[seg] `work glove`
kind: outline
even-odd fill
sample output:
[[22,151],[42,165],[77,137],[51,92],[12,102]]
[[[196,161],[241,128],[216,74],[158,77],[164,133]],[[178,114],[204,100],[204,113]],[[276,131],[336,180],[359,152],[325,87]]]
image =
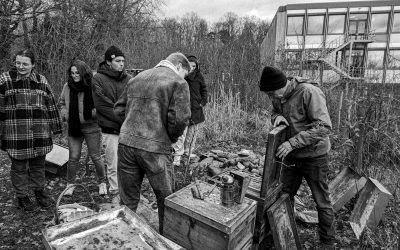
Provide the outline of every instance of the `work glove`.
[[284,159],[292,150],[293,152],[293,147],[291,145],[288,141],[283,142],[279,147],[278,147],[276,156],[279,158]]
[[283,123],[284,124],[288,126],[289,126],[289,123],[288,122],[283,116],[279,115],[279,117],[278,115],[274,121],[273,126],[274,127],[276,127]]

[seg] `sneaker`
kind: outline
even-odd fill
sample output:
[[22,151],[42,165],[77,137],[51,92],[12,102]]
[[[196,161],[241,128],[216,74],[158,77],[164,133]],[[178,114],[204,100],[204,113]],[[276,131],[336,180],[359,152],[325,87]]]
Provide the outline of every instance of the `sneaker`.
[[26,196],[22,197],[18,197],[17,196],[18,202],[19,207],[20,207],[25,211],[33,211],[34,209],[34,205],[30,199],[29,196]]
[[102,183],[100,184],[99,185],[99,195],[106,195],[107,193],[107,188],[106,183]]
[[180,166],[181,158],[182,157],[174,157],[173,164],[175,166]]
[[53,202],[52,198],[49,195],[46,189],[42,188],[44,189],[35,190],[34,193],[38,204],[43,207],[46,208],[51,206]]
[[73,185],[71,184],[67,184],[66,190],[67,188],[67,190],[64,194],[64,196],[72,196],[73,192],[74,192],[75,186],[70,188],[69,187]]

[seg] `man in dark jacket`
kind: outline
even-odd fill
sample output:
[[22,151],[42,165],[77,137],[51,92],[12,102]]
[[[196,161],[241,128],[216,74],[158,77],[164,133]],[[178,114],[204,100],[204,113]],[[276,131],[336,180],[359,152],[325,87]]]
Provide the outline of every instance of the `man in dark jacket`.
[[277,149],[277,156],[283,159],[285,163],[282,173],[283,191],[289,194],[294,204],[294,197],[302,182],[302,178],[304,177],[310,188],[318,209],[320,243],[321,243],[320,249],[333,249],[334,243],[334,215],[330,199],[327,180],[328,164],[328,153],[330,149],[330,141],[328,136],[332,127],[330,117],[327,109],[325,96],[319,87],[315,84],[303,78],[287,78],[283,72],[273,67],[264,67],[260,82],[260,90],[267,93],[272,100],[273,109],[271,118],[273,126],[277,126],[282,123],[288,125],[287,141],[283,142]]
[[118,174],[120,189],[121,202],[134,211],[136,211],[140,198],[141,186],[145,173],[156,195],[159,217],[159,232],[163,233],[164,205],[164,199],[172,193],[174,182],[173,177],[172,154],[172,145],[182,134],[189,121],[190,113],[189,86],[184,79],[190,69],[189,62],[182,53],[173,53],[155,67],[140,73],[134,78],[130,80],[122,95],[115,105],[114,111],[123,123],[121,128],[118,151]]
[[107,167],[107,174],[109,185],[109,193],[112,198],[112,203],[119,203],[117,172],[117,159],[118,137],[122,123],[114,114],[113,109],[115,104],[125,87],[131,76],[124,71],[124,60],[125,56],[121,50],[114,46],[110,46],[105,53],[105,59],[98,67],[97,72],[93,77],[93,98],[98,122],[102,132],[102,141],[105,151],[105,163]]
[[185,130],[182,136],[180,136],[177,142],[173,144],[174,152],[174,159],[173,164],[179,167],[181,160],[181,156],[189,157],[193,151],[199,128],[200,123],[205,122],[205,117],[203,112],[203,108],[207,103],[207,90],[203,75],[201,74],[199,65],[198,60],[195,56],[191,55],[187,57],[191,66],[191,70],[187,77],[185,78],[188,83],[190,91],[190,97],[191,117],[189,126]]

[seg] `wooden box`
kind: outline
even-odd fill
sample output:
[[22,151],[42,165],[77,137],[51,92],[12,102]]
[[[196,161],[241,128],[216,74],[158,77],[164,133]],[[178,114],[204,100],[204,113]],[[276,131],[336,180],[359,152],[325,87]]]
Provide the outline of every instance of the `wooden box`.
[[346,167],[329,183],[330,199],[332,203],[333,209],[336,212],[342,208],[349,200],[362,190],[367,180],[366,178],[359,175],[356,171],[349,167]]
[[137,214],[133,212],[125,206],[122,206],[117,208],[101,212],[91,216],[69,222],[46,228],[42,232],[42,240],[46,249],[130,249],[148,249],[171,250],[182,250],[182,247],[160,235],[140,218]]
[[[255,216],[256,202],[245,197],[243,202],[228,208],[221,205],[219,188],[215,188],[212,193],[203,200],[193,198],[191,188],[196,185],[192,184],[165,198],[164,235],[167,238],[188,249],[203,250],[203,249],[212,250],[238,250],[250,248],[253,235]],[[198,183],[202,192],[206,192],[212,189],[213,185],[203,182]]]
[[66,174],[67,164],[69,160],[69,152],[68,148],[63,147],[53,143],[53,147],[52,151],[47,154],[45,160],[46,168],[45,166],[46,171],[51,172],[49,173],[61,175]]
[[278,186],[280,182],[280,178],[282,163],[277,159],[276,155],[276,151],[279,146],[285,141],[286,134],[286,130],[287,126],[285,125],[280,125],[272,130],[268,135],[266,147],[266,152],[264,164],[264,167],[260,192],[260,197],[264,197]]
[[254,235],[255,243],[258,244],[264,239],[265,232],[269,230],[267,223],[266,211],[272,204],[278,200],[282,189],[282,185],[280,182],[281,167],[282,163],[278,161],[275,155],[278,147],[285,139],[285,135],[287,126],[281,125],[274,129],[269,133],[266,145],[266,151],[263,174],[261,177],[252,177],[246,194],[246,197],[257,201],[257,207],[255,228]]
[[364,188],[361,192],[356,204],[350,217],[350,224],[358,240],[366,226],[371,229],[375,228],[379,223],[389,201],[392,195],[380,182],[373,178],[369,178]]
[[293,211],[289,197],[287,194],[284,194],[267,210],[268,218],[271,229],[273,234],[274,242],[275,246],[277,250],[293,250],[302,248],[300,242],[294,218]]

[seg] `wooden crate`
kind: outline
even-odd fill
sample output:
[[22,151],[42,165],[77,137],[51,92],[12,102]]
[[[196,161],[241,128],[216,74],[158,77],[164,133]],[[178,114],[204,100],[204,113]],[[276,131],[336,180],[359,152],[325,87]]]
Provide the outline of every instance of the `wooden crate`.
[[264,239],[265,233],[269,231],[268,223],[266,215],[266,211],[272,204],[278,200],[282,189],[282,185],[280,182],[280,177],[282,164],[275,158],[276,151],[278,147],[285,139],[285,135],[287,126],[281,125],[271,131],[268,135],[268,139],[266,145],[266,151],[263,174],[260,178],[252,177],[246,195],[246,197],[257,201],[256,224],[255,222],[254,240],[257,245]]
[[289,250],[302,249],[299,238],[294,218],[293,211],[290,200],[288,194],[283,194],[267,211],[270,226],[272,230],[274,241],[275,246],[277,250]]
[[389,201],[392,195],[380,182],[373,178],[369,178],[364,188],[361,192],[356,204],[350,217],[350,224],[358,240],[366,226],[371,229],[376,227],[379,223]]
[[125,206],[121,206],[113,209],[101,212],[91,216],[65,223],[46,228],[42,230],[42,240],[46,250],[63,249],[98,249],[148,249],[171,250],[183,250],[183,248],[177,244],[168,240],[159,234],[153,229],[135,213]]
[[[228,208],[221,205],[219,188],[215,188],[211,194],[203,200],[193,198],[190,188],[196,186],[192,184],[165,198],[164,236],[182,246],[188,249],[227,250],[234,250],[245,249],[252,245],[248,242],[253,236],[255,218],[256,202],[250,199],[245,198],[242,204],[236,204],[232,207]],[[204,182],[200,182],[200,189],[204,192],[211,190],[213,185]]]
[[68,148],[55,144],[53,144],[53,148],[52,151],[47,154],[46,157],[45,161],[46,167],[45,166],[46,171],[51,172],[49,173],[61,175],[66,174],[67,164],[69,160],[69,152]]
[[362,190],[367,180],[366,178],[359,175],[356,171],[349,167],[346,167],[329,183],[330,199],[332,203],[333,209],[336,212],[342,208],[349,200]]

